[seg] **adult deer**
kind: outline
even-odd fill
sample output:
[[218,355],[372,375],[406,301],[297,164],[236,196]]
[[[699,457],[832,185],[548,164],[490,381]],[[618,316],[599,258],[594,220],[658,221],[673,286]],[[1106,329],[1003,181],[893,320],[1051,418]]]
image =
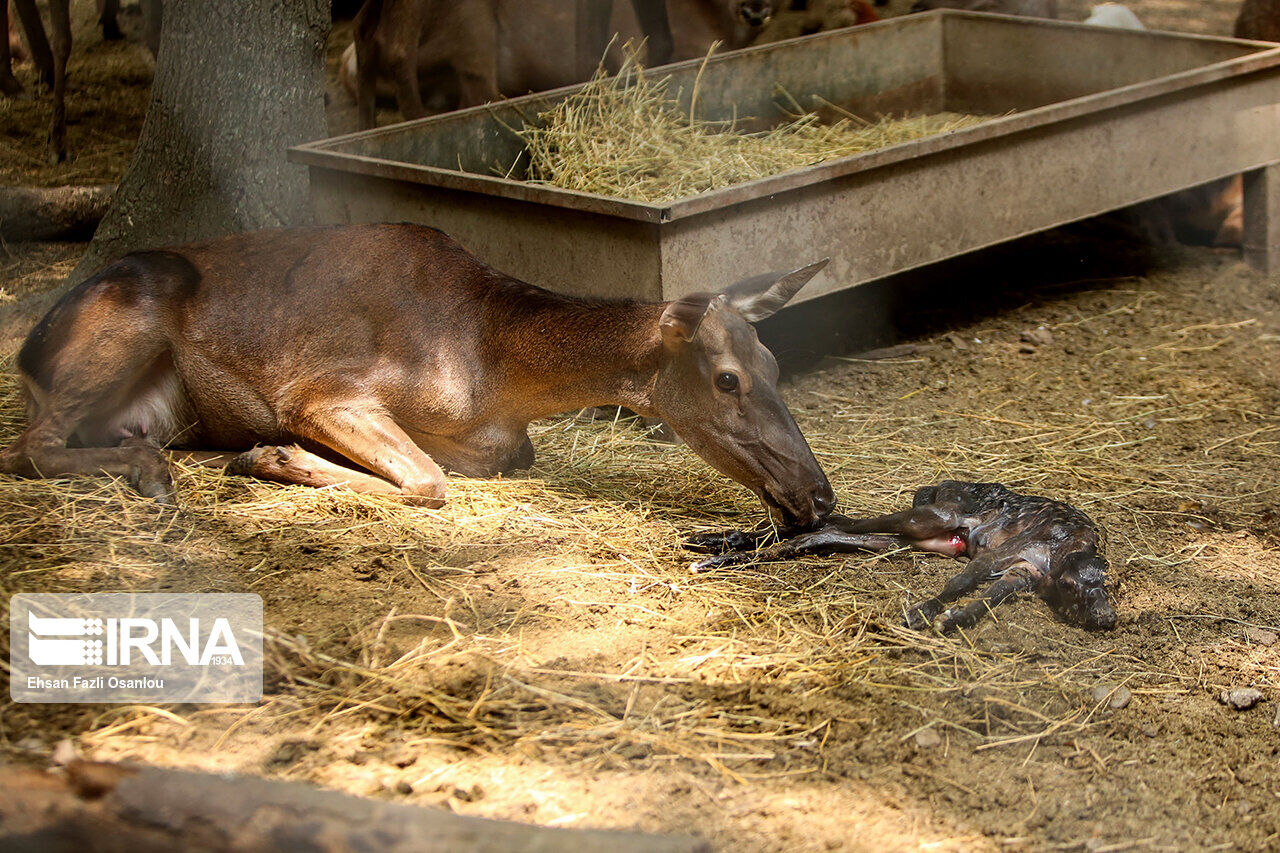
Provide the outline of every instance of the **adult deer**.
[[648,41],[648,66],[704,55],[715,40],[734,50],[752,43],[773,16],[779,0],[629,0],[634,22],[614,13],[614,0],[467,0],[367,0],[354,20],[354,43],[343,53],[339,77],[356,98],[362,128],[376,124],[375,101],[380,93],[393,94],[405,119],[419,118],[431,111],[470,107],[495,99],[565,86],[590,78],[613,33],[621,30],[625,37],[642,36]]
[[369,225],[254,232],[172,250],[137,253],[111,265],[64,296],[31,332],[17,359],[31,414],[29,427],[0,456],[0,471],[30,478],[102,473],[125,476],[143,495],[173,501],[172,479],[160,445],[240,451],[228,470],[288,483],[341,485],[439,507],[445,498],[445,468],[467,476],[485,476],[531,466],[535,454],[525,428],[534,419],[585,406],[615,404],[663,419],[710,465],[753,490],[786,528],[810,528],[831,512],[835,500],[829,484],[776,389],[777,364],[749,324],[779,310],[826,262],[745,280],[717,295],[700,294],[658,304],[577,299],[552,293],[494,271],[441,232],[415,225]]

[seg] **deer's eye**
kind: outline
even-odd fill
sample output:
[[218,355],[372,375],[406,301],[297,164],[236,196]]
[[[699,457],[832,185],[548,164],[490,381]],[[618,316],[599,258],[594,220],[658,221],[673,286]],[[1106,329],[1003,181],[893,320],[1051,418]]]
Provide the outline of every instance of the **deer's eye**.
[[717,375],[715,382],[716,387],[720,390],[727,393],[735,392],[739,386],[739,379],[736,374],[728,372],[723,372]]

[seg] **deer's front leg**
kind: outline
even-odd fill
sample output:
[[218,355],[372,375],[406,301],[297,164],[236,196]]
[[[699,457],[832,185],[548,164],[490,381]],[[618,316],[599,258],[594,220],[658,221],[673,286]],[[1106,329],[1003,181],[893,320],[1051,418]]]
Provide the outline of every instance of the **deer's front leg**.
[[973,591],[979,585],[992,577],[996,569],[996,563],[988,557],[979,557],[970,561],[963,571],[949,579],[937,595],[918,604],[908,610],[905,621],[907,626],[916,630],[924,630],[930,627],[950,602]]
[[753,530],[727,530],[695,534],[687,538],[682,544],[688,550],[719,555],[734,552],[755,550],[764,542],[775,535],[775,528],[766,524]]
[[948,611],[937,624],[941,633],[949,633],[959,628],[968,628],[975,625],[1007,598],[1019,592],[1030,590],[1035,584],[1035,576],[1027,566],[1013,568],[1005,573],[991,585],[983,596],[968,605]]
[[[391,483],[405,500],[438,509],[444,503],[446,477],[440,466],[402,430],[380,404],[370,401],[345,401],[321,407],[306,408],[287,425],[298,437],[327,447]],[[318,484],[313,478],[321,475],[321,460],[313,455],[291,452],[284,457],[257,448],[255,457],[234,461],[228,470],[288,482]],[[361,491],[382,491],[368,482],[368,476],[333,466],[337,471],[324,470],[322,476]]]
[[[730,552],[753,551],[761,547],[763,543],[775,537],[781,540],[790,540],[794,544],[797,531],[778,530],[766,520],[753,530],[729,530],[695,534],[687,538],[683,544],[686,549],[699,552],[715,554],[724,554]],[[834,531],[838,530],[848,532],[848,525],[853,521],[839,514],[833,514],[825,520],[823,528],[816,532]]]

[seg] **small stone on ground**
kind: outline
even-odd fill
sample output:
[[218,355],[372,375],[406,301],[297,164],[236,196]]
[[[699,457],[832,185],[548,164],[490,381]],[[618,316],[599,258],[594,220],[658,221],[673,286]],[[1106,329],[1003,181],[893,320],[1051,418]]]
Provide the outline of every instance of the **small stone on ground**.
[[1262,692],[1254,688],[1236,688],[1223,691],[1219,694],[1219,702],[1238,711],[1250,710],[1264,698]]

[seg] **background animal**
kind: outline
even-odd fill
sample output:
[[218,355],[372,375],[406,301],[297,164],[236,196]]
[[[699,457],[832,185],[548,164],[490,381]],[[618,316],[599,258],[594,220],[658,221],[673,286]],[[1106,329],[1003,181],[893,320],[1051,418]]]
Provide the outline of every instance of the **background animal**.
[[1146,29],[1138,17],[1127,7],[1118,3],[1104,3],[1092,7],[1090,16],[1083,22],[1090,25],[1137,30]]
[[1233,28],[1233,35],[1238,38],[1266,41],[1280,42],[1280,0],[1244,0]]
[[[66,87],[67,65],[72,46],[69,0],[49,0],[50,36],[46,34],[35,0],[12,0],[12,5],[23,28],[39,80],[50,85],[52,90],[52,108],[48,134],[47,157],[52,164],[66,160]],[[0,1],[0,28],[8,34],[0,48],[0,95],[19,98],[25,94],[23,88],[12,73],[14,33],[9,14],[9,2]],[[154,54],[158,48],[160,21],[160,0],[142,0],[147,32],[147,40]],[[120,33],[116,17],[119,9],[118,0],[103,0],[99,7],[105,38],[120,38]]]
[[131,254],[70,291],[31,331],[17,361],[30,406],[30,425],[0,456],[0,471],[29,478],[104,473],[125,476],[142,494],[172,502],[172,481],[161,445],[240,451],[229,470],[283,482],[345,486],[439,507],[445,496],[445,469],[474,477],[529,467],[534,452],[525,428],[536,418],[593,405],[614,404],[665,420],[710,465],[748,487],[786,524],[810,528],[835,506],[831,488],[776,389],[778,366],[749,324],[776,313],[827,261],[794,271],[753,277],[716,295],[703,293],[660,304],[593,301],[561,296],[512,279],[484,265],[443,233],[419,225],[376,225],[252,232],[172,250]]
[[393,97],[406,120],[432,112],[478,105],[503,95],[514,96],[581,82],[590,76],[614,32],[622,39],[648,39],[648,65],[703,56],[716,40],[732,50],[752,43],[776,12],[775,0],[665,0],[631,0],[626,4],[607,0],[481,0],[458,4],[445,0],[368,0],[356,16],[354,43],[343,52],[339,78],[357,101],[362,128],[375,125],[374,103],[379,94]]
[[[1166,245],[1182,242],[1228,247],[1240,247],[1243,237],[1243,181],[1240,175],[1225,178],[1138,205],[1130,209],[1134,225],[1142,237],[1153,244]],[[1093,6],[1091,14],[1084,23],[1097,26],[1144,31],[1145,26],[1134,12],[1122,4],[1105,3]]]

